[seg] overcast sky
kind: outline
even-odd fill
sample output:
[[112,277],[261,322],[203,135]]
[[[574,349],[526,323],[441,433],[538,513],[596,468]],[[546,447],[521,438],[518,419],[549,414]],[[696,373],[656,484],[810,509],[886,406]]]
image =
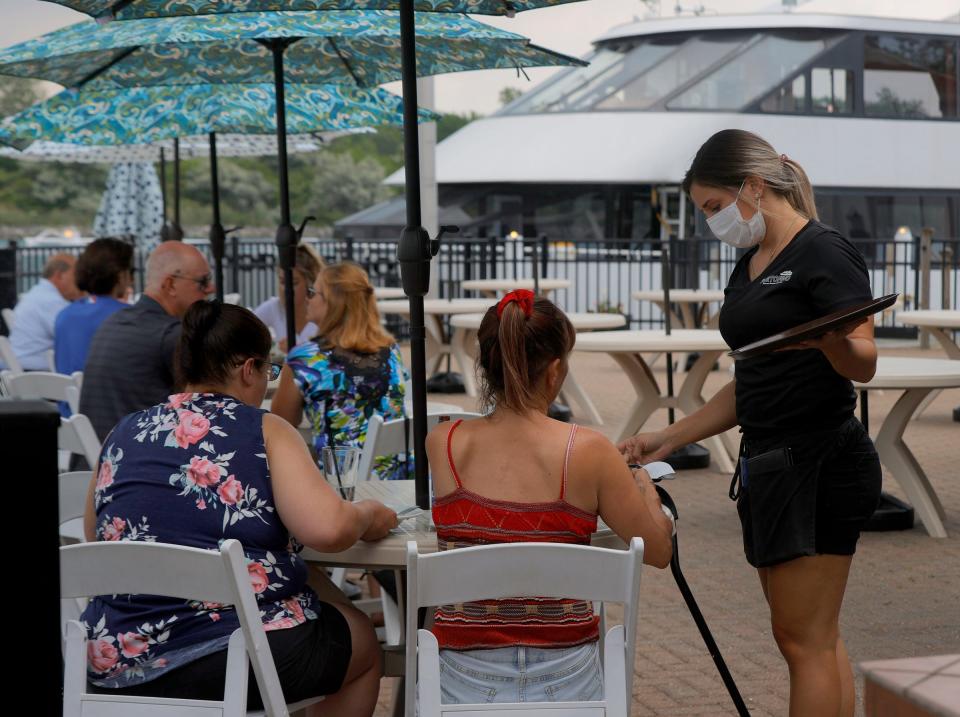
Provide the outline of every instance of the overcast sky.
[[[587,0],[523,13],[514,18],[481,18],[486,22],[529,37],[535,43],[570,55],[581,56],[588,52],[594,39],[613,26],[648,16],[658,10],[661,15],[672,16],[677,3],[673,0],[646,2],[639,0]],[[512,70],[480,71],[441,76],[436,79],[436,107],[441,112],[476,112],[487,114],[499,107],[498,94],[505,86],[525,90],[552,74],[556,69],[527,70],[531,83]],[[57,4],[38,0],[0,0],[0,47],[6,47],[86,18]],[[801,1],[801,10],[940,19],[960,13],[960,0],[807,0]],[[780,0],[700,0],[680,3],[686,11],[702,7],[712,13],[753,12],[780,8]],[[400,86],[396,83],[386,87],[398,93]]]

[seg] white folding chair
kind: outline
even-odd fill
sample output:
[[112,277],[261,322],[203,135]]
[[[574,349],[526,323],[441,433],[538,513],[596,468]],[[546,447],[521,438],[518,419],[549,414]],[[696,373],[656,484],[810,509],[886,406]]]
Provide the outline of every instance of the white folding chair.
[[72,599],[107,594],[147,594],[224,603],[235,607],[241,625],[229,640],[224,699],[217,701],[174,699],[87,693],[87,665],[86,632],[77,620],[66,622],[66,646],[63,717],[115,717],[135,714],[139,717],[229,717],[265,714],[246,710],[248,668],[244,653],[249,657],[267,714],[273,717],[284,717],[322,699],[318,697],[292,705],[286,705],[246,568],[242,546],[232,538],[222,544],[219,552],[162,543],[132,542],[96,542],[60,547],[61,599]]
[[72,413],[78,413],[83,373],[78,371],[70,375],[59,374],[54,372],[36,371],[31,371],[18,374],[5,376],[4,381],[7,389],[13,397],[24,399],[41,399],[66,402]]
[[[519,717],[520,713],[551,717],[628,717],[631,700],[638,602],[643,552],[643,539],[633,538],[628,551],[549,543],[512,543],[453,549],[428,555],[418,555],[416,541],[407,542],[407,634],[417,638],[407,640],[406,715],[414,715],[414,689],[418,699],[420,716],[499,714],[505,717]],[[440,703],[439,643],[429,630],[417,630],[418,608],[486,599],[501,599],[515,596],[570,597],[606,602],[619,602],[624,604],[624,624],[612,627],[606,634],[603,644],[604,699],[590,702],[515,703],[457,705]]]
[[8,337],[0,335],[0,358],[6,366],[8,372],[14,375],[23,373],[22,365],[13,350]]
[[12,331],[16,322],[16,315],[12,308],[4,308],[0,310],[0,314],[6,326],[8,332]]
[[61,418],[61,423],[58,433],[58,450],[83,455],[91,469],[98,461],[101,448],[100,442],[88,417],[82,414],[77,413],[68,418]]
[[65,472],[58,475],[59,520],[61,541],[76,542],[83,542],[85,538],[83,528],[83,519],[86,506],[87,494],[93,475],[91,470]]
[[[372,474],[374,457],[384,455],[406,455],[408,451],[412,450],[413,426],[411,418],[402,418],[387,420],[375,413],[368,421],[366,437],[358,468],[358,481],[369,480]],[[427,415],[427,431],[431,430],[439,423],[445,421],[468,420],[482,416],[477,413],[462,412],[458,413],[432,413]]]

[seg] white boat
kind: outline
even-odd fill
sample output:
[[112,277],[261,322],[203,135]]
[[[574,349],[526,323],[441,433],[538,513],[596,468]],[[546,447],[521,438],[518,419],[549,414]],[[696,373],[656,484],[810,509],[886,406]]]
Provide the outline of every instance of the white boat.
[[[821,219],[852,237],[891,239],[901,226],[918,236],[923,227],[932,227],[937,238],[960,238],[960,22],[894,19],[796,12],[740,15],[709,15],[637,21],[613,28],[595,41],[589,67],[563,70],[494,114],[471,123],[436,146],[436,167],[440,205],[461,210],[472,217],[472,233],[500,237],[512,232],[564,241],[660,236],[651,202],[654,189],[666,200],[665,214],[676,236],[709,235],[701,220],[689,208],[678,187],[699,145],[716,130],[733,127],[755,131],[804,167],[815,186]],[[402,170],[388,178],[388,183],[403,184]]]

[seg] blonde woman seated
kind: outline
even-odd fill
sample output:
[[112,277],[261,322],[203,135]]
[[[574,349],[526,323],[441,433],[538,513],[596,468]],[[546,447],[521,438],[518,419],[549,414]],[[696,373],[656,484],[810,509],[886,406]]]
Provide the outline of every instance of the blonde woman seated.
[[[301,344],[317,335],[317,325],[307,318],[308,291],[313,285],[324,263],[316,251],[306,244],[298,244],[296,251],[295,265],[293,271],[294,303],[294,320],[297,336],[294,345]],[[285,287],[283,271],[278,273],[278,295],[267,299],[254,309],[254,314],[266,324],[281,351],[286,353],[291,348],[287,339],[287,327],[285,307]]]
[[[372,286],[365,271],[351,262],[324,267],[308,292],[307,318],[318,326],[318,337],[299,346],[289,353],[272,406],[272,412],[298,427],[305,409],[312,428],[314,445],[319,455],[323,446],[364,446],[369,417],[376,413],[388,420],[403,417],[406,373],[399,349],[393,337],[382,328]],[[399,457],[377,457],[372,471],[378,479],[409,478],[407,466]]]
[[[631,473],[615,446],[600,433],[550,419],[546,412],[563,384],[576,333],[564,313],[551,302],[522,289],[508,294],[487,312],[480,326],[478,363],[485,408],[493,410],[479,419],[439,424],[426,438],[434,491],[433,517],[440,551],[479,544],[514,542],[554,542],[589,545],[599,517],[625,541],[639,535],[644,541],[644,562],[663,568],[670,562],[672,526],[645,471]],[[439,606],[433,630],[441,647],[441,695],[444,703],[575,701],[600,699],[603,687],[598,645],[598,621],[589,602],[572,599],[517,599]]]

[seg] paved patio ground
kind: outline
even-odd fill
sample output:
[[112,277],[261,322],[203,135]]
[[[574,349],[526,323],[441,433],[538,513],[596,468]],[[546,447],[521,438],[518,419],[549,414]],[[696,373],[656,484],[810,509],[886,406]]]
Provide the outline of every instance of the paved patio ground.
[[[863,534],[854,560],[841,619],[842,630],[853,664],[868,660],[949,653],[960,651],[960,424],[951,421],[951,410],[960,404],[960,390],[944,391],[908,429],[904,436],[935,487],[946,510],[947,539],[931,539],[919,524],[909,531]],[[788,713],[788,673],[770,634],[767,611],[754,570],[745,562],[735,505],[726,497],[730,476],[711,469],[685,472],[668,486],[680,512],[681,566],[753,716],[779,717]],[[632,715],[708,716],[736,714],[669,571],[645,568],[641,588],[641,610]],[[584,388],[594,400],[606,424],[598,429],[612,438],[632,401],[632,389],[616,364],[607,355],[573,354],[572,366]],[[870,426],[874,435],[900,391],[870,393]],[[881,355],[945,357],[938,348],[925,351],[905,342],[881,342]],[[710,397],[729,376],[725,358],[720,370],[710,375],[703,395]],[[435,395],[432,399],[476,410],[476,402],[463,395]],[[391,680],[383,680],[378,715],[387,715]],[[885,472],[884,490],[904,498],[894,479]],[[660,411],[647,425],[651,428],[666,424],[666,411]],[[862,715],[862,678],[857,671],[858,715]],[[661,358],[654,367],[664,386],[664,362]]]

